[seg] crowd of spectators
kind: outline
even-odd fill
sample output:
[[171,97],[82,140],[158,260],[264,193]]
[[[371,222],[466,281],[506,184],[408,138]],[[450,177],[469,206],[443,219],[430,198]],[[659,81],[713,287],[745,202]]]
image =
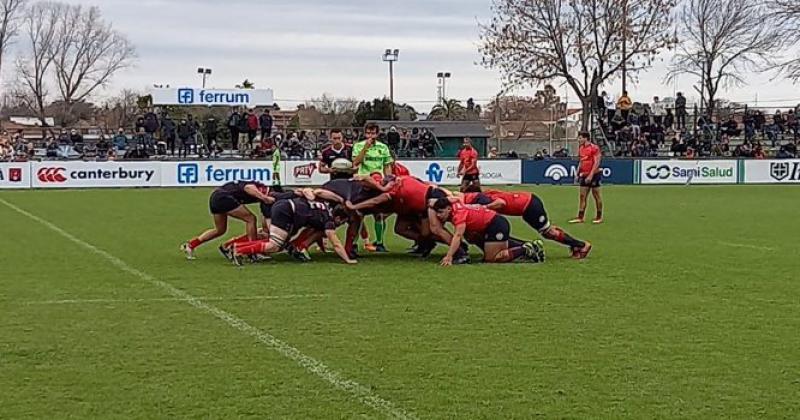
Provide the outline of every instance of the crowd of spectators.
[[[636,109],[633,102],[626,92],[616,101],[606,92],[602,92],[596,105],[599,125],[615,156],[644,157],[662,156],[661,152],[666,151],[672,156],[693,158],[698,157],[733,157],[766,158],[771,154],[777,157],[795,157],[800,133],[800,121],[796,118],[797,110],[793,109],[783,112],[779,110],[770,116],[758,110],[746,110],[739,120],[732,114],[725,121],[717,121],[698,114],[696,108],[689,119],[686,98],[679,92],[674,101],[668,103],[655,96],[652,102]],[[734,138],[738,140],[735,146],[731,145]]]

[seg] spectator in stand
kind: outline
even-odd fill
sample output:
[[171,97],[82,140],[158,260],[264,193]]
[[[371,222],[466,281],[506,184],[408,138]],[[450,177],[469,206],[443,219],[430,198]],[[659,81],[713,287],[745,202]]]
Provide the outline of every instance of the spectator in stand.
[[76,151],[81,152],[83,147],[84,142],[84,138],[83,137],[76,129],[72,129],[70,132],[70,140],[72,144]]
[[74,150],[70,135],[65,129],[62,129],[60,134],[58,138],[59,150],[59,157],[63,159],[68,159],[72,154]]
[[497,147],[491,147],[489,152],[487,155],[487,159],[498,159],[499,157],[498,151]]
[[[170,153],[173,157],[175,155],[176,137],[176,127],[175,123],[168,114],[163,117],[162,121],[161,130],[161,139],[165,142]],[[115,144],[116,146],[116,139]]]
[[666,111],[664,118],[663,125],[664,126],[665,130],[671,130],[674,126],[674,115],[672,109],[667,108]]
[[696,154],[695,149],[691,147],[687,147],[686,151],[685,156],[687,159],[694,159],[696,158]]
[[763,149],[764,148],[760,145],[758,146],[757,146],[753,152],[753,157],[756,159],[766,159],[766,154]]
[[228,118],[227,122],[227,126],[229,130],[230,134],[231,142],[233,150],[238,150],[239,134],[239,125],[241,117],[237,110],[234,108]]
[[158,118],[156,114],[151,110],[143,116],[145,130],[151,137],[156,138],[159,131],[160,126]]
[[179,157],[187,158],[189,150],[193,145],[191,138],[192,138],[192,129],[187,120],[182,118],[177,128],[177,136],[180,142]]
[[96,147],[97,155],[98,160],[107,160],[111,146],[108,141],[105,135],[101,134],[95,146]]
[[145,127],[145,122],[144,117],[138,117],[135,124],[135,133],[139,133],[141,129],[144,129]]
[[127,148],[128,144],[128,137],[126,136],[122,127],[120,127],[117,133],[112,140],[114,147],[118,153],[124,153]]
[[740,135],[742,131],[738,126],[738,124],[735,120],[734,116],[732,115],[727,119],[729,120],[722,124],[720,132],[725,136],[731,137],[735,137]]
[[791,109],[787,113],[785,117],[786,123],[786,128],[787,132],[791,132],[793,137],[792,138],[796,140],[798,137],[798,119],[797,121],[795,110]]
[[760,111],[756,111],[755,115],[754,116],[754,124],[756,132],[761,132],[763,136],[766,125],[766,118],[764,114]]
[[59,157],[59,148],[58,144],[55,139],[52,135],[48,135],[46,142],[45,150],[46,150],[45,154],[46,158],[54,159]]
[[286,151],[289,159],[292,160],[302,160],[304,153],[304,151],[297,133],[292,133],[287,141]]
[[746,141],[752,141],[756,134],[755,121],[754,117],[749,111],[744,118],[744,132]]
[[4,162],[12,160],[14,153],[13,147],[11,146],[10,141],[7,136],[2,136],[0,139],[0,162]]
[[677,130],[684,130],[686,127],[686,118],[687,114],[686,107],[686,99],[681,92],[677,92],[677,97],[675,101],[675,114],[677,126]]
[[248,149],[248,145],[253,146],[249,139],[250,137],[250,133],[249,112],[243,112],[241,117],[239,121],[239,149],[242,154]]
[[218,130],[218,123],[216,119],[211,117],[206,120],[204,124],[203,131],[205,139],[205,143],[202,149],[207,153],[205,154],[211,155],[215,145],[217,144]]
[[259,118],[260,133],[262,141],[265,139],[270,139],[272,136],[273,118],[270,113],[269,109],[265,108]]
[[315,136],[305,131],[301,131],[301,132],[298,138],[302,149],[302,158],[308,160],[312,160],[316,159],[316,154],[318,147]]
[[389,147],[392,152],[397,153],[400,149],[401,141],[401,137],[397,130],[396,126],[391,126],[386,136],[386,143]]
[[623,120],[627,120],[628,116],[630,112],[633,107],[633,103],[631,99],[628,95],[628,91],[623,91],[622,96],[618,99],[617,103],[617,107],[620,111],[622,115]]
[[664,117],[666,114],[666,109],[664,103],[661,102],[658,96],[655,96],[651,105],[651,114],[653,117],[653,125],[658,126],[662,126]]
[[631,129],[631,135],[632,141],[636,141],[642,137],[642,133],[639,115],[635,111],[629,113],[627,120],[627,124]]
[[607,122],[609,126],[616,115],[616,103],[614,100],[613,96],[609,95],[606,91],[603,91],[601,96],[603,100],[604,104],[604,108],[607,114]]
[[316,143],[319,151],[323,150],[323,149],[329,145],[330,139],[326,131],[324,130],[320,130],[317,136],[317,140]]
[[410,133],[407,128],[403,127],[401,131],[400,138],[400,150],[407,150],[408,144],[410,140]]
[[247,117],[248,139],[248,150],[252,150],[254,146],[254,141],[259,131],[259,118],[255,114],[254,110],[252,109],[248,111]]
[[435,157],[435,140],[434,136],[432,132],[426,128],[423,128],[422,134],[420,139],[421,141],[420,148],[421,153],[420,157]]
[[411,134],[409,138],[409,141],[406,146],[407,156],[412,157],[419,157],[418,153],[419,153],[421,143],[420,136],[420,130],[416,127],[412,129]]

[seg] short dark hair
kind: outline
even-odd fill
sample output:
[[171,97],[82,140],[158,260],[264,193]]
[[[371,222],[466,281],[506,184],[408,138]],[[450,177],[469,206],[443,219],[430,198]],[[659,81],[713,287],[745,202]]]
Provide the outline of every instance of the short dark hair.
[[377,124],[373,123],[370,123],[366,125],[364,129],[366,133],[366,131],[372,131],[379,132],[380,130],[379,126]]
[[592,139],[591,138],[590,134],[587,132],[583,131],[579,133],[579,136],[588,140]]
[[350,217],[349,213],[348,213],[346,208],[343,205],[339,204],[332,209],[331,215],[332,214],[334,218],[349,219]]
[[330,135],[337,134],[343,134],[342,130],[338,128],[334,128],[330,130]]
[[433,205],[433,209],[438,212],[451,206],[449,199],[445,198],[439,198],[441,199],[437,199]]

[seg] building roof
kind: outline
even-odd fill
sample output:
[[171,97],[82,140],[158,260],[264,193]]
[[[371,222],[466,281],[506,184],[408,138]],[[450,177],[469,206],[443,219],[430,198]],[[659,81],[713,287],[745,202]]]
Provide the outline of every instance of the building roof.
[[399,129],[406,128],[410,130],[414,128],[426,128],[432,131],[434,135],[441,138],[446,137],[464,137],[487,138],[492,135],[484,121],[396,121],[374,120],[367,123],[376,123],[382,129],[388,129],[393,126]]

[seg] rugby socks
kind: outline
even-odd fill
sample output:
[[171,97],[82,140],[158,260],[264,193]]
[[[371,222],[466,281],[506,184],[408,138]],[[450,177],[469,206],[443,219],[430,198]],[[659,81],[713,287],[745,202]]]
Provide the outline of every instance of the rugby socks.
[[234,247],[235,253],[238,255],[253,255],[263,253],[265,249],[268,242],[266,241],[251,241],[249,242],[244,242],[235,244]]
[[570,247],[571,248],[582,248],[585,246],[585,242],[576,239],[571,236],[566,232],[560,228],[556,226],[552,226],[543,236],[547,239],[557,242]]
[[369,234],[366,224],[362,223],[361,227],[360,228],[360,237],[366,242],[367,242],[369,238]]
[[585,215],[585,209],[583,209],[579,211],[577,219],[584,219]]
[[188,242],[189,248],[193,250],[200,246],[203,242],[198,238],[193,238]]
[[307,249],[306,242],[314,231],[308,229],[304,229],[295,240],[290,243],[299,251],[303,251]]
[[602,219],[603,217],[603,213],[602,209],[598,209],[596,213],[596,219]]
[[242,243],[250,241],[248,236],[246,234],[241,236],[233,238],[225,242],[223,245],[224,248],[229,248],[233,246],[238,243]]
[[376,218],[374,225],[375,231],[376,240],[375,243],[377,245],[382,245],[383,243],[385,227],[386,227],[385,220],[380,220]]
[[508,241],[509,247],[513,248],[516,247],[521,247],[526,241],[521,240],[516,238],[510,237]]

